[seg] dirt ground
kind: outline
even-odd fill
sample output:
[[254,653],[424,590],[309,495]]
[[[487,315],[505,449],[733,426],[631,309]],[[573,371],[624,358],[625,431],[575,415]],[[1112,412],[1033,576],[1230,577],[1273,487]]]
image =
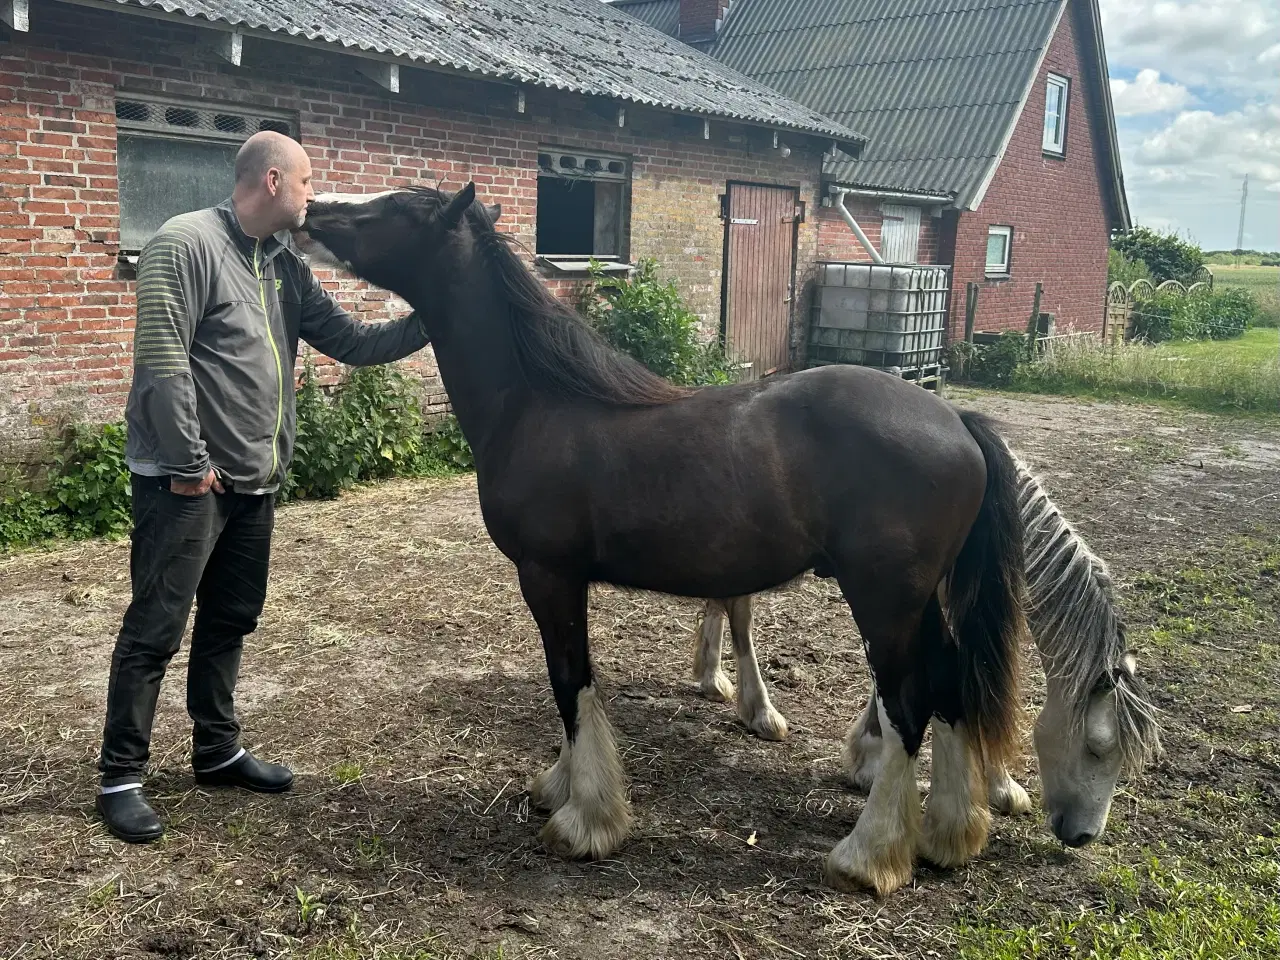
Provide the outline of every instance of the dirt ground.
[[[843,784],[837,753],[869,686],[859,639],[834,584],[812,579],[757,601],[758,647],[770,689],[792,732],[783,744],[759,742],[738,723],[731,707],[699,698],[690,671],[697,602],[599,588],[592,593],[593,650],[629,776],[637,829],[616,858],[600,863],[561,862],[540,849],[525,782],[553,761],[561,738],[539,641],[509,565],[488,542],[471,479],[388,483],[329,502],[294,505],[279,512],[268,609],[246,649],[238,698],[247,744],[261,756],[289,763],[298,774],[293,792],[277,798],[195,788],[189,772],[183,653],[169,669],[155,731],[149,790],[169,829],[163,842],[135,848],[111,839],[93,818],[94,771],[110,651],[128,594],[127,543],[95,542],[0,559],[0,958],[207,957],[411,958],[951,957],[963,946],[966,924],[1018,926],[1105,908],[1107,872],[1156,854],[1211,870],[1238,836],[1273,836],[1280,818],[1280,655],[1274,626],[1280,603],[1280,442],[1274,421],[1232,420],[1168,409],[953,392],[953,399],[990,411],[1088,541],[1113,566],[1139,662],[1161,708],[1166,756],[1119,793],[1106,835],[1084,851],[1063,850],[1037,813],[1017,821],[998,817],[986,853],[957,872],[918,867],[914,884],[883,902],[822,887],[821,858],[852,827],[865,799]],[[1021,780],[1037,796],[1034,756],[1029,749]]]

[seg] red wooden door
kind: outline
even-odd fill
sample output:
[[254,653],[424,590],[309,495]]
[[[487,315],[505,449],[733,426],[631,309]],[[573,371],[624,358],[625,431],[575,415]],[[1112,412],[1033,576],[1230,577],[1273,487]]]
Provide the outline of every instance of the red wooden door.
[[724,300],[724,325],[731,358],[744,365],[743,380],[753,380],[787,368],[789,357],[789,330],[793,292],[796,216],[798,200],[797,189],[785,187],[729,184],[727,200]]

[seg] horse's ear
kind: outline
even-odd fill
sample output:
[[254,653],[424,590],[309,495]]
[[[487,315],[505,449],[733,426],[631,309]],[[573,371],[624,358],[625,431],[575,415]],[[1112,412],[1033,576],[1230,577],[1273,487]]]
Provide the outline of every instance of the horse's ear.
[[469,182],[465,187],[458,191],[442,212],[442,217],[447,226],[451,229],[457,226],[465,212],[475,200],[475,187],[474,182]]
[[485,205],[487,211],[492,222],[497,224],[502,212],[502,208],[500,203],[496,203],[491,205]]

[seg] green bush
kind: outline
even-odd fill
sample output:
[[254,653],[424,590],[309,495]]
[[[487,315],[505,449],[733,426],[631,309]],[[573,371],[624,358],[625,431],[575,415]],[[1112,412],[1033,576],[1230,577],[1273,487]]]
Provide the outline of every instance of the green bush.
[[[425,433],[416,383],[391,366],[353,369],[329,398],[319,387],[314,366],[308,358],[297,398],[297,434],[293,461],[279,493],[279,499],[330,498],[357,482],[397,476],[441,476],[474,469],[474,459],[455,418],[448,417],[430,433]],[[55,538],[122,535],[131,523],[129,473],[124,457],[126,434],[124,424],[76,427],[44,476],[36,480],[17,474],[0,479],[0,551]]]
[[1127,288],[1140,279],[1151,280],[1151,273],[1145,262],[1139,259],[1132,259],[1119,250],[1110,248],[1108,260],[1108,284],[1117,282],[1121,283]]
[[24,476],[11,475],[0,486],[5,491],[0,498],[0,549],[8,549],[58,537],[118,536],[128,531],[130,523],[130,480],[124,457],[126,433],[123,424],[79,425],[69,433],[60,452],[40,482],[34,483]]
[[631,356],[662,377],[681,385],[727,384],[736,381],[736,370],[718,341],[704,343],[699,339],[699,318],[685,306],[673,281],[659,282],[654,259],[645,259],[638,263],[634,277],[628,279],[606,275],[596,261],[591,261],[591,281],[579,297],[578,308],[585,318],[612,346]]
[[1144,227],[1135,227],[1131,231],[1116,238],[1111,246],[1132,261],[1142,261],[1150,272],[1150,278],[1155,285],[1168,280],[1177,280],[1189,285],[1205,262],[1205,256],[1198,245],[1181,239],[1172,233],[1160,233]]
[[1222,340],[1238,338],[1254,323],[1259,313],[1258,302],[1248,290],[1229,288],[1221,291],[1199,290],[1185,295],[1175,292],[1157,292],[1155,296],[1137,303],[1133,311],[1135,336],[1149,343],[1158,343],[1168,341]]
[[982,386],[1001,387],[1010,385],[1020,364],[1025,358],[1027,341],[1025,334],[1014,331],[1005,331],[993,342],[979,342],[955,341],[948,346],[948,365],[952,372],[953,379]]
[[450,415],[438,423],[424,438],[421,451],[413,468],[413,474],[420,476],[429,476],[470,471],[475,469],[474,454],[467,441],[456,418]]
[[294,459],[280,494],[281,501],[303,498],[332,498],[355,483],[398,476],[432,474],[471,468],[474,463],[464,462],[470,452],[459,432],[446,438],[435,432],[425,437],[419,390],[415,381],[388,365],[354,368],[336,388],[332,397],[327,396],[317,382],[314,364],[308,356],[297,395],[297,427]]

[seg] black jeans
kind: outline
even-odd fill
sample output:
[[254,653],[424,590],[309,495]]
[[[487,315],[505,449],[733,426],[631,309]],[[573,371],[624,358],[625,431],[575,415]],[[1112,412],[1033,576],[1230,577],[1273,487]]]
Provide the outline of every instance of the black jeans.
[[169,491],[169,479],[132,475],[133,532],[130,562],[132,595],[112,657],[99,769],[104,787],[140,780],[149,757],[149,745],[161,681],[171,657],[178,651],[193,601],[197,602],[187,677],[187,710],[193,722],[193,768],[209,770],[237,754],[240,729],[234,710],[234,694],[244,637],[255,630],[265,600],[275,496],[228,493],[186,497]]

